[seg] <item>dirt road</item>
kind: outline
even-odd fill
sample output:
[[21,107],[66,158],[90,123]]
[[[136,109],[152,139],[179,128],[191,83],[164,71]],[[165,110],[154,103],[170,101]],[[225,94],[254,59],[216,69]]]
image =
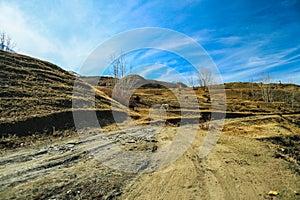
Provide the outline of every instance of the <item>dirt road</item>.
[[0,199],[92,199],[180,199],[272,199],[266,194],[271,190],[279,191],[278,199],[300,199],[299,195],[294,192],[300,189],[300,176],[290,168],[290,163],[282,159],[276,158],[266,143],[253,138],[222,134],[214,149],[207,157],[200,159],[198,155],[199,148],[205,136],[205,132],[201,130],[197,133],[195,140],[185,153],[179,159],[162,169],[150,173],[134,174],[109,168],[101,163],[94,152],[106,152],[112,144],[121,144],[125,150],[151,152],[162,145],[171,141],[176,131],[176,127],[165,127],[159,134],[145,137],[144,133],[155,129],[144,129],[142,134],[137,130],[130,136],[121,131],[114,132],[102,136],[107,139],[94,143],[95,139],[101,137],[95,132],[86,138],[74,137],[68,138],[32,148],[24,148],[8,151],[1,155],[0,164]]
[[267,193],[272,190],[279,191],[278,199],[300,199],[299,195],[296,194],[300,187],[300,180],[299,175],[289,168],[290,164],[283,160],[274,157],[274,152],[271,151],[267,144],[252,138],[236,136],[222,135],[219,141],[213,150],[207,157],[200,159],[197,155],[205,133],[200,131],[193,144],[184,155],[175,162],[160,171],[148,174],[141,174],[125,188],[121,199],[221,199],[273,199]]

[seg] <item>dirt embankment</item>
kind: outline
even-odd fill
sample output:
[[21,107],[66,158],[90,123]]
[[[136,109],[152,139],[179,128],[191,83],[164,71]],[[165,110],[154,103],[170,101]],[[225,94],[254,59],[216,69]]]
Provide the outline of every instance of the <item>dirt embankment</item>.
[[[111,110],[103,110],[99,111],[89,110],[79,110],[75,111],[68,111],[56,113],[49,115],[37,117],[33,117],[22,121],[6,123],[0,123],[0,136],[6,136],[14,134],[18,136],[26,136],[34,134],[48,133],[52,133],[58,130],[76,129],[74,121],[74,116],[79,119],[76,125],[81,126],[92,128],[94,127],[105,126],[118,122],[124,121],[127,117],[127,113],[118,111],[114,111],[114,115]],[[96,121],[91,117],[96,114],[98,120]]]

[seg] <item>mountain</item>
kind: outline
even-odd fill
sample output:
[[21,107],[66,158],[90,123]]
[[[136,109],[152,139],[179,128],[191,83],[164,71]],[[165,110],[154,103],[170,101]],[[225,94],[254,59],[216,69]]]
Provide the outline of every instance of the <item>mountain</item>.
[[93,85],[104,86],[115,86],[116,82],[119,85],[126,84],[126,87],[130,85],[131,88],[171,88],[188,87],[183,83],[179,82],[177,83],[173,83],[169,82],[146,79],[143,77],[139,75],[135,74],[130,74],[120,79],[117,79],[110,76],[81,76],[80,78],[85,81]]

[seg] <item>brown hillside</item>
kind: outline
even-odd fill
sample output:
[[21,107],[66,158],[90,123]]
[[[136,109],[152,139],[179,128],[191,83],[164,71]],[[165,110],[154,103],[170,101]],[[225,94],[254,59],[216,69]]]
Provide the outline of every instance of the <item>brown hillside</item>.
[[[300,86],[292,84],[275,84],[267,85],[256,83],[242,83],[237,82],[233,83],[225,83],[226,105],[226,117],[228,118],[243,117],[257,115],[276,114],[274,115],[291,114],[300,115]],[[132,111],[139,115],[141,120],[138,120],[142,123],[146,123],[150,120],[149,113],[153,105],[156,105],[158,111],[161,104],[169,104],[168,115],[167,121],[175,124],[186,115],[181,112],[190,112],[189,116],[186,116],[192,120],[199,118],[200,115],[205,118],[211,113],[211,105],[213,100],[210,94],[218,92],[212,87],[209,92],[202,87],[186,88],[145,88],[141,87],[134,90],[129,102],[134,108]],[[96,87],[111,97],[113,90],[116,91],[113,87],[103,86]],[[266,101],[261,94],[270,86],[270,101]],[[198,110],[195,110],[195,106],[193,106],[194,96],[199,103]],[[135,83],[128,82],[130,83],[118,84],[129,87]],[[122,98],[116,96],[115,99],[122,102]],[[292,120],[297,121],[298,117],[296,117]],[[139,101],[134,101],[137,96]],[[161,117],[157,116],[157,120]]]
[[146,79],[139,75],[135,74],[130,74],[120,79],[115,78],[108,76],[80,76],[81,79],[95,86],[97,85],[100,86],[106,86],[113,87],[119,82],[126,83],[124,84],[129,85],[133,88],[172,88],[187,87],[185,84],[180,82],[174,83],[167,82],[154,80],[148,79]]
[[[300,122],[299,85],[279,84],[264,85],[256,83],[225,83],[226,103],[226,119],[218,140],[209,154],[203,158],[199,153],[207,138],[214,135],[215,128],[208,132],[212,102],[222,93],[216,86],[211,88],[210,92],[201,87],[187,88],[139,88],[133,91],[128,102],[121,94],[126,94],[126,88],[105,85],[94,87],[79,79],[75,86],[82,89],[73,96],[73,88],[75,76],[50,63],[25,56],[0,51],[0,103],[1,107],[0,136],[0,193],[1,199],[200,199],[299,199],[300,172],[299,139]],[[195,137],[183,154],[176,160],[153,172],[138,174],[126,170],[132,169],[136,172],[142,172],[160,164],[160,160],[129,160],[123,159],[124,151],[147,156],[152,152],[154,156],[170,144],[178,145],[175,151],[182,149],[181,143],[173,142],[181,129],[184,133],[183,141],[192,136],[188,133],[196,133]],[[88,119],[89,114],[96,110],[100,125],[107,125],[104,132],[102,128],[84,129],[76,134],[74,129],[73,114]],[[121,120],[125,118],[124,106],[111,99],[109,95],[130,108],[130,114],[135,121],[133,125],[127,121],[118,129],[111,114],[111,109],[118,111]],[[137,77],[134,84],[130,79],[118,83],[131,86],[143,79]],[[72,96],[78,104],[76,109],[72,111]],[[161,103],[170,105],[165,111],[161,112]],[[277,197],[270,196],[269,191],[278,191]],[[88,127],[94,126],[87,120],[82,124]],[[96,93],[94,106],[94,99],[86,95]],[[187,123],[177,124],[183,117]],[[114,166],[102,164],[108,161]],[[50,134],[37,134],[45,131]],[[198,125],[194,123],[203,118]],[[262,96],[267,91],[268,97]],[[198,102],[194,105],[193,98]]]
[[[45,129],[52,130],[54,126],[56,129],[73,127],[72,104],[73,87],[76,77],[72,74],[51,63],[37,59],[28,56],[0,51],[0,135],[10,134],[25,135],[29,132],[33,133],[40,132]],[[99,112],[103,111],[110,112],[111,102],[115,104],[115,109],[120,107],[117,102],[113,101],[103,93],[99,91],[95,91],[90,85],[84,81],[78,80],[76,85],[81,89],[79,93],[77,92],[74,97],[82,104],[77,109],[95,109]],[[95,107],[93,107],[93,99],[86,98],[86,93],[95,92]]]

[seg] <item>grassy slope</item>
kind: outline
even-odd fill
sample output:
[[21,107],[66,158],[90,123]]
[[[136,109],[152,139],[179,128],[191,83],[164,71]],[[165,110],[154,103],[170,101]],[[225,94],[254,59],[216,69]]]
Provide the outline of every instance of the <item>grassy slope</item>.
[[[38,126],[40,121],[32,120],[35,119],[45,118],[45,120],[59,121],[60,114],[65,117],[67,114],[71,121],[72,115],[72,96],[80,102],[78,109],[91,109],[101,111],[105,110],[108,111],[111,109],[111,101],[115,106],[115,108],[121,111],[123,107],[116,102],[111,100],[107,95],[91,87],[88,83],[78,80],[76,85],[82,89],[73,96],[73,87],[76,77],[68,72],[55,65],[48,62],[22,55],[0,51],[0,125],[7,124],[11,124],[28,120],[36,126]],[[86,98],[86,93],[95,92],[95,107],[93,107],[93,99],[90,98]],[[3,126],[1,132],[3,133],[9,126]],[[49,119],[50,115],[55,115],[55,119]]]

